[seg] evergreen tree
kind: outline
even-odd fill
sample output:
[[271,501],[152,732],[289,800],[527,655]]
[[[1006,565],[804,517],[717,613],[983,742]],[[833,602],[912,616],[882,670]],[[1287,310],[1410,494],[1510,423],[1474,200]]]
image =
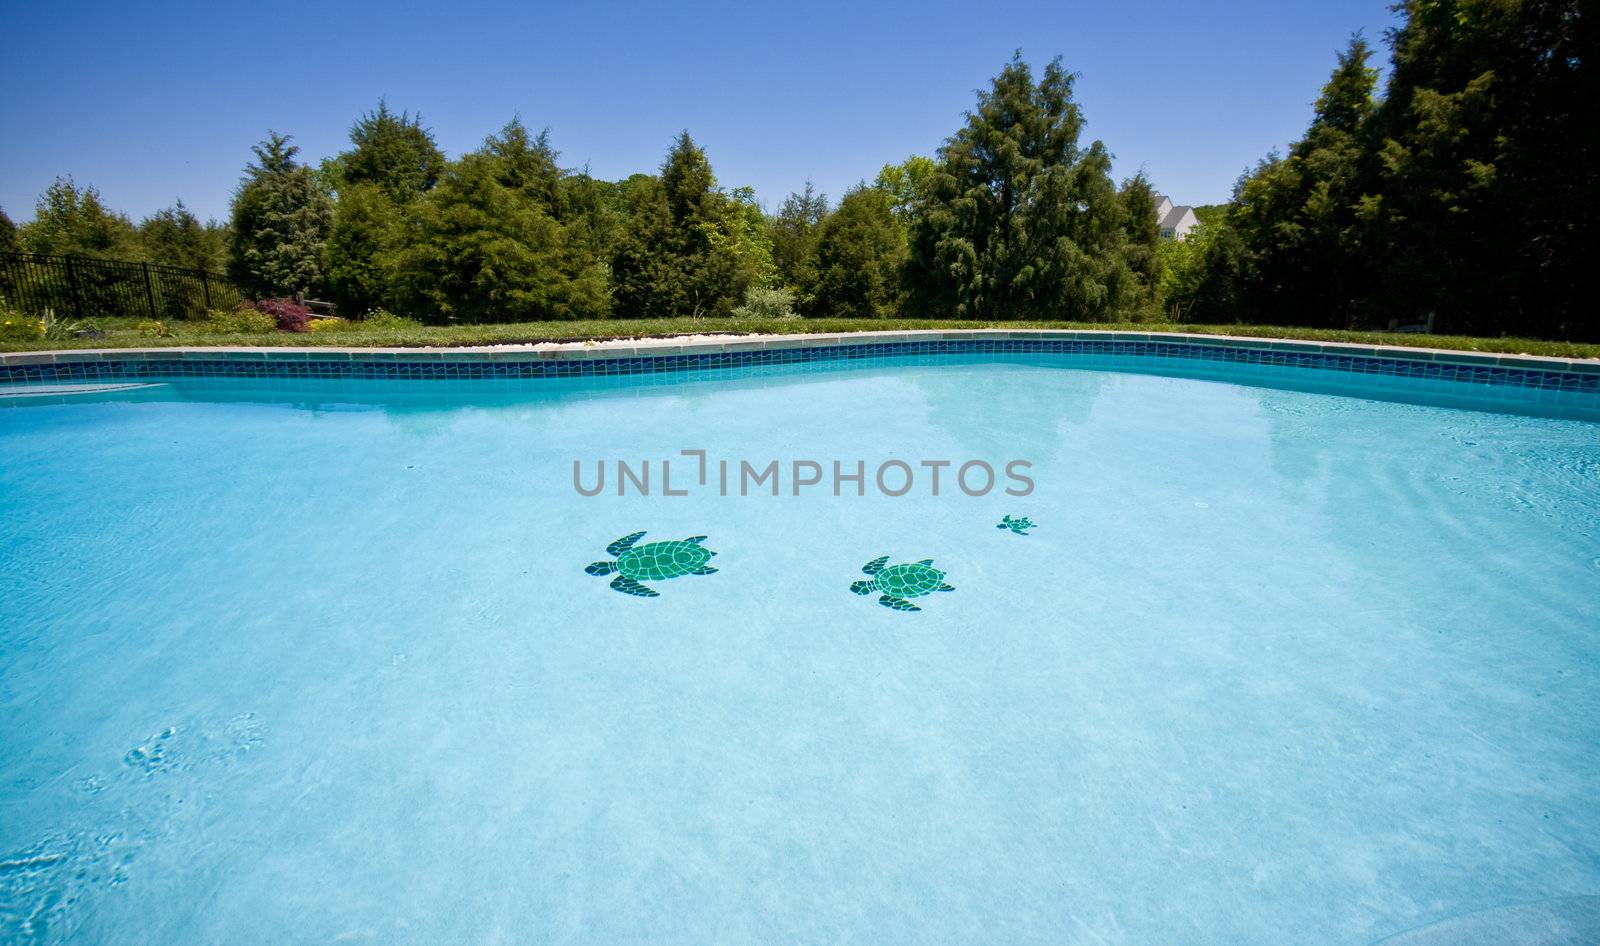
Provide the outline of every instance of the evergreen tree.
[[376,186],[400,206],[433,188],[443,172],[446,162],[430,131],[421,125],[421,116],[391,112],[381,98],[376,109],[365,113],[352,125],[349,135],[353,147],[331,161],[326,171],[337,189],[364,184]]
[[618,308],[626,315],[642,317],[691,317],[728,314],[742,299],[747,288],[772,279],[771,255],[761,214],[748,192],[731,197],[719,187],[704,153],[685,131],[676,139],[658,178],[634,177],[623,183],[623,193],[629,216],[627,233],[616,253],[613,267]]
[[201,223],[179,199],[174,206],[158,211],[138,224],[138,237],[144,259],[172,266],[221,272],[227,265],[227,234],[225,228],[213,222]]
[[101,258],[136,259],[140,255],[134,227],[126,217],[108,209],[95,187],[79,187],[71,177],[57,177],[37,202],[35,219],[20,229],[20,242],[30,252],[54,255],[76,255]]
[[518,117],[514,117],[499,133],[486,139],[483,149],[484,154],[495,160],[501,185],[520,191],[540,203],[547,213],[559,219],[566,210],[563,188],[564,175],[558,163],[560,154],[551,146],[549,129],[544,129],[537,135],[531,135]]
[[1590,117],[1600,90],[1595,9],[1578,0],[1408,0],[1398,7],[1404,23],[1391,34],[1392,66],[1384,96],[1376,99],[1366,44],[1353,39],[1319,98],[1312,125],[1284,158],[1271,157],[1239,183],[1231,208],[1207,241],[1204,272],[1171,301],[1200,320],[1262,320],[1338,326],[1430,323],[1436,331],[1487,334],[1507,332],[1578,340],[1600,339],[1600,323],[1587,296],[1587,272],[1600,238],[1581,212],[1600,191],[1600,142]]
[[846,193],[838,208],[821,223],[816,240],[814,263],[808,268],[815,274],[806,289],[806,313],[814,316],[872,318],[885,318],[897,315],[902,292],[902,272],[909,253],[905,226],[895,214],[893,197],[882,189],[861,186]]
[[[389,193],[373,183],[347,184],[341,191],[326,244],[324,278],[328,294],[342,316],[358,318],[375,309],[393,305],[390,264],[402,235],[403,208]],[[414,207],[417,201],[410,201],[404,207]]]
[[17,227],[4,210],[0,208],[0,254],[8,254],[21,252],[21,245]]
[[[1164,298],[1164,308],[1181,322],[1225,322],[1247,323],[1259,320],[1261,316],[1252,304],[1255,300],[1245,298],[1245,292],[1258,277],[1230,210],[1217,222],[1205,228],[1205,242],[1196,250],[1199,260],[1194,269],[1181,273]],[[1234,187],[1235,198],[1241,193],[1247,174]],[[1293,324],[1288,317],[1280,317],[1277,324]]]
[[1016,57],[979,96],[978,107],[943,148],[913,229],[908,273],[912,306],[921,312],[976,319],[1110,319],[1138,302],[1139,284],[1124,255],[1123,211],[1110,176],[1110,158],[1100,141],[1080,149],[1081,112],[1072,97],[1073,77],[1053,60],[1036,86],[1029,67]]
[[1352,37],[1317,100],[1312,121],[1305,137],[1290,148],[1288,163],[1290,221],[1275,226],[1281,243],[1276,261],[1268,257],[1262,267],[1275,295],[1262,301],[1268,307],[1305,313],[1324,312],[1325,316],[1314,321],[1330,326],[1354,326],[1363,320],[1370,280],[1364,271],[1361,245],[1366,222],[1362,199],[1366,184],[1364,158],[1367,131],[1375,106],[1376,70],[1369,67],[1370,49],[1360,34]]
[[532,135],[517,116],[487,140],[482,151],[499,162],[499,182],[538,202],[550,216],[562,223],[568,238],[580,246],[582,251],[601,259],[609,259],[622,226],[619,185],[597,180],[584,171],[569,170],[559,167],[560,153],[552,146],[549,128]]
[[1125,181],[1119,193],[1124,223],[1125,255],[1130,269],[1138,282],[1138,305],[1149,307],[1158,302],[1163,270],[1159,221],[1155,212],[1155,192],[1142,171]]
[[828,204],[826,196],[816,191],[812,183],[808,180],[803,191],[789,194],[770,223],[769,229],[774,267],[782,284],[793,289],[798,289],[812,283],[815,275],[812,269],[814,249],[819,227],[828,214]]
[[1234,200],[1221,223],[1230,233],[1213,241],[1206,249],[1208,274],[1186,286],[1187,298],[1168,300],[1196,319],[1350,327],[1364,320],[1370,286],[1362,245],[1371,224],[1371,201],[1363,194],[1367,183],[1366,141],[1374,109],[1375,71],[1368,66],[1371,51],[1359,34],[1350,40],[1316,103],[1313,120],[1304,137],[1292,145],[1286,158],[1271,154],[1235,186]]
[[610,304],[605,266],[552,212],[536,178],[526,175],[529,152],[517,145],[508,146],[505,133],[487,140],[483,148],[449,167],[436,188],[410,210],[393,263],[395,290],[403,307],[418,313],[473,322],[593,318],[606,316]]
[[400,222],[412,206],[436,185],[447,163],[419,116],[391,112],[382,99],[375,110],[363,114],[350,128],[351,148],[325,164],[324,174],[339,194],[327,242],[324,262],[327,291],[341,312],[354,317],[393,302],[389,267],[402,233]]
[[601,180],[590,175],[586,170],[567,173],[562,181],[562,219],[568,230],[570,238],[583,244],[589,253],[608,266],[623,236],[627,218],[620,183]]
[[1588,277],[1600,240],[1584,211],[1600,191],[1600,135],[1595,134],[1594,103],[1600,99],[1600,11],[1584,0],[1408,0],[1400,5],[1405,22],[1392,36],[1393,62],[1387,93],[1375,117],[1374,141],[1380,170],[1372,211],[1382,231],[1373,253],[1383,264],[1376,295],[1391,320],[1411,322],[1434,316],[1436,330],[1475,333],[1509,332],[1600,341],[1600,317],[1594,316]]
[[614,300],[617,314],[624,317],[652,317],[665,314],[661,305],[681,305],[682,296],[674,291],[678,281],[678,262],[663,249],[674,228],[661,179],[656,175],[636,174],[619,183],[618,192],[624,223],[612,257]]
[[332,219],[333,203],[310,169],[294,159],[299,149],[289,143],[290,138],[270,131],[267,139],[252,148],[258,162],[248,166],[233,201],[230,267],[235,279],[251,290],[267,295],[288,295],[312,290],[321,285],[324,246]]

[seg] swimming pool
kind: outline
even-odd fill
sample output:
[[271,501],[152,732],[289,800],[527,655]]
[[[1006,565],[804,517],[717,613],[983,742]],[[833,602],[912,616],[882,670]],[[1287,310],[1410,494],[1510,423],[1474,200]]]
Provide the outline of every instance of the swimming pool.
[[[732,942],[1365,943],[1483,915],[1525,925],[1595,923],[1600,869],[1600,427],[1580,399],[1291,368],[1019,352],[815,361],[646,375],[454,381],[172,376],[151,387],[14,403],[0,412],[0,707],[0,942]],[[1021,461],[1033,485],[1027,496],[928,489],[925,461]],[[630,550],[705,536],[666,556],[694,573],[638,579],[655,597],[612,590]],[[781,471],[780,492],[720,490],[685,450]],[[577,492],[601,462],[656,463],[651,495]],[[886,568],[930,561],[949,591],[887,594]],[[919,477],[903,496],[878,489],[872,471],[898,459]],[[832,462],[865,464],[868,482],[833,495]],[[794,459],[824,467],[823,482],[792,495]],[[661,492],[660,460],[686,495]]]

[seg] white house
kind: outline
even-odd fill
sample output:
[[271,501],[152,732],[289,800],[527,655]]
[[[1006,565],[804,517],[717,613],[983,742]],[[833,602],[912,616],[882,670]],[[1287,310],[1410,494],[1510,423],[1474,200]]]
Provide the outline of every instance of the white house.
[[1199,222],[1193,207],[1173,204],[1168,196],[1156,194],[1156,214],[1161,237],[1183,241]]

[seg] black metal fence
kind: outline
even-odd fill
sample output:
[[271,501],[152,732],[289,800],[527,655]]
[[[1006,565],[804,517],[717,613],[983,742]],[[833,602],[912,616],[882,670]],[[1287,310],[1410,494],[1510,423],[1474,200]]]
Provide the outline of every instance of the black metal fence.
[[127,317],[154,320],[171,320],[202,317],[208,309],[231,309],[248,296],[225,276],[200,270],[154,264],[74,256],[50,256],[24,253],[0,255],[0,294],[7,306],[33,316],[48,308],[61,318]]

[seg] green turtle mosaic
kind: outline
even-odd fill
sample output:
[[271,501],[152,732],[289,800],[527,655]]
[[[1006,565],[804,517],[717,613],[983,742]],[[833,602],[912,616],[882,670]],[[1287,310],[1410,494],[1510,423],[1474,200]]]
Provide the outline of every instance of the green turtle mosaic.
[[1035,523],[1026,517],[1015,518],[1006,514],[996,528],[1003,530],[1009,529],[1013,533],[1019,535],[1028,535],[1027,530],[1035,527]]
[[936,591],[945,592],[956,590],[944,581],[945,573],[933,567],[933,560],[887,566],[888,556],[882,556],[866,564],[862,571],[873,578],[867,581],[858,580],[850,586],[852,592],[863,596],[878,591],[880,604],[898,611],[921,611],[920,607],[911,603],[908,599],[927,595]]
[[613,589],[626,594],[643,597],[657,597],[659,593],[641,582],[663,580],[689,575],[708,575],[719,571],[707,563],[717,553],[701,546],[707,536],[695,536],[681,540],[636,544],[646,533],[641,531],[622,537],[607,546],[607,553],[618,558],[614,561],[599,561],[588,565],[584,571],[593,576],[615,575],[609,586]]

